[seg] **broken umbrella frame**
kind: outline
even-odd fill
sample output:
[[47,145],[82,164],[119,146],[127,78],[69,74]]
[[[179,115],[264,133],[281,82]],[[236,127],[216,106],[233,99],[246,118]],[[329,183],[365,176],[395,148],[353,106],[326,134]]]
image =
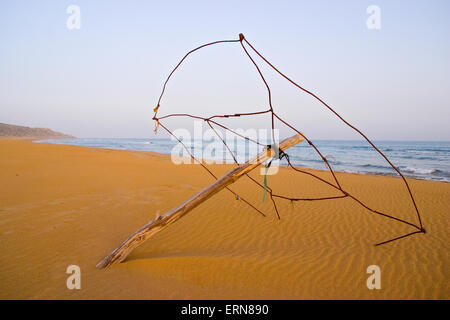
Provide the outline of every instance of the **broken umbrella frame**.
[[[313,93],[303,88],[280,71],[255,49],[247,40],[243,34],[239,34],[239,39],[217,41],[205,44],[190,51],[185,55],[168,76],[163,86],[162,92],[154,109],[155,133],[160,126],[178,141],[184,147],[191,157],[203,167],[215,180],[214,182],[177,207],[153,220],[134,233],[105,258],[97,264],[97,268],[105,268],[118,261],[122,262],[138,246],[153,235],[176,221],[203,202],[224,188],[233,193],[236,198],[241,200],[262,215],[267,216],[246,200],[234,192],[229,186],[241,177],[245,176],[269,193],[273,205],[278,219],[280,218],[275,198],[293,201],[314,201],[351,198],[370,212],[399,222],[413,227],[415,231],[406,234],[392,239],[375,244],[376,246],[384,244],[416,234],[426,232],[422,224],[422,220],[415,200],[407,181],[398,168],[394,166],[386,156],[358,129],[349,123],[332,108],[321,99]],[[399,175],[404,182],[417,216],[419,225],[373,209],[351,194],[343,189],[326,157],[322,155],[318,149],[306,136],[280,117],[274,110],[272,102],[271,90],[258,65],[249,53],[246,47],[247,45],[256,55],[286,80],[299,89],[315,98],[345,124],[362,136],[388,163]],[[228,43],[239,43],[247,56],[255,67],[267,90],[269,109],[256,112],[218,115],[203,117],[186,113],[180,114],[171,114],[161,117],[157,117],[161,102],[164,95],[167,83],[173,74],[189,55],[205,47]],[[194,157],[185,144],[174,135],[161,121],[173,117],[187,117],[204,121],[216,134],[230,153],[237,167],[221,177],[216,177],[201,161]],[[288,167],[300,173],[308,175],[326,184],[339,191],[343,195],[317,198],[293,198],[274,193],[272,189],[268,187],[266,183],[263,185],[249,175],[249,172],[257,167],[265,161],[272,160],[276,157],[280,159],[284,157],[288,163]],[[292,137],[284,140],[275,148],[259,143],[232,130],[219,123],[217,119],[256,115],[271,114],[271,125],[272,141],[275,142],[274,133],[275,119],[293,130],[297,134]],[[334,184],[310,172],[293,166],[290,161],[289,156],[285,150],[304,140],[319,154],[334,179]],[[214,125],[266,148],[255,158],[240,165],[230,148],[217,132]]]

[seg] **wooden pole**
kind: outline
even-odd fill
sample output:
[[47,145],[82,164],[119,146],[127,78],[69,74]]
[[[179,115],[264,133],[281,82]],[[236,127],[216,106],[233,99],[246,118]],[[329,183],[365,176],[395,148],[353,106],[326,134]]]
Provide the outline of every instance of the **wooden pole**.
[[[97,264],[97,268],[104,268],[109,266],[117,261],[123,262],[130,253],[138,246],[153,235],[162,230],[182,217],[200,204],[240,178],[257,167],[262,163],[275,156],[276,151],[271,148],[267,148],[254,158],[242,164],[231,170],[177,207],[166,213],[154,219],[130,236],[112,252]],[[279,150],[283,151],[299,143],[305,139],[302,135],[298,134],[282,141],[279,145]]]

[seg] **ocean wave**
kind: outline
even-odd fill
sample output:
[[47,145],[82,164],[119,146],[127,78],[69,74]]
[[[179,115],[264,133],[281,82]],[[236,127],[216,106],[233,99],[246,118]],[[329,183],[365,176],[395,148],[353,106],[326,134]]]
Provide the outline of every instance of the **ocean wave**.
[[437,169],[427,169],[423,168],[405,167],[400,167],[402,171],[409,173],[425,175],[429,175],[438,173],[442,173],[443,172]]
[[371,146],[345,146],[342,148],[347,149],[373,149],[373,147]]
[[437,148],[409,148],[404,151],[410,152],[427,153],[431,153],[450,152],[449,148],[444,147],[440,148],[439,147]]
[[387,165],[381,165],[365,164],[361,164],[363,165],[358,165],[359,167],[366,168],[383,169],[394,169],[391,166]]

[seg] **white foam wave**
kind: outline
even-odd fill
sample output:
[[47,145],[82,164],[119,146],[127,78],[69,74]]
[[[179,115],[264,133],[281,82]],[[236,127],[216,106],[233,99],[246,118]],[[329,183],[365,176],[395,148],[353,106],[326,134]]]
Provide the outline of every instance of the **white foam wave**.
[[407,167],[401,170],[407,172],[411,173],[422,174],[424,175],[436,173],[437,170],[435,169],[429,169],[417,168],[411,167]]

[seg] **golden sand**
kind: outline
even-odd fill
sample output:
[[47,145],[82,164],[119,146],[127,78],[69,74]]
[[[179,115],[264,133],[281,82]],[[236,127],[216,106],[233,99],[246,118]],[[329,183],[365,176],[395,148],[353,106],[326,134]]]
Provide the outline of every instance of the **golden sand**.
[[[330,299],[449,299],[449,230],[450,184],[408,179],[420,209],[427,234],[420,234],[375,248],[375,243],[415,230],[407,225],[372,214],[350,199],[295,203],[279,201],[281,220],[277,220],[269,201],[262,202],[262,191],[243,180],[232,186],[241,196],[255,204],[268,215],[264,218],[225,190],[208,200],[175,224],[156,235],[134,251],[124,263],[101,270],[95,268],[96,263],[109,253],[128,236],[154,217],[176,206],[213,180],[199,165],[173,165],[168,156],[144,152],[120,151],[70,146],[39,144],[17,139],[0,139],[0,238],[2,257],[0,264],[0,298],[7,299]],[[400,178],[337,173],[344,187],[375,208],[415,223],[417,219]],[[276,192],[294,196],[316,196],[337,195],[332,189],[304,175],[282,168],[276,176],[269,176],[269,184]],[[74,264],[81,267],[81,290],[69,290],[66,286],[66,267]],[[381,269],[381,290],[369,290],[366,285],[368,265],[378,265]],[[226,166],[214,166],[217,175],[226,171]],[[314,171],[329,181],[330,173]]]

